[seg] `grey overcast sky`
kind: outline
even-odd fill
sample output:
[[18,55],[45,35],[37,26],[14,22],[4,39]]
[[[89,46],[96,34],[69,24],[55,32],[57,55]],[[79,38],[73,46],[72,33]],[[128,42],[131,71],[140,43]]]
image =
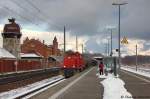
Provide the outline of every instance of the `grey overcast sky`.
[[107,42],[106,38],[108,38],[109,34],[110,31],[105,28],[108,26],[115,26],[113,37],[114,39],[113,46],[114,44],[113,48],[117,48],[117,35],[118,13],[118,9],[117,7],[112,5],[113,2],[127,2],[128,4],[121,7],[121,33],[122,37],[125,36],[132,42],[143,42],[138,45],[142,46],[139,50],[144,52],[148,52],[149,54],[150,42],[149,44],[150,36],[150,0],[0,0],[0,24],[2,25],[6,23],[7,23],[7,19],[11,17],[15,17],[17,21],[17,22],[21,24],[22,28],[26,28],[32,30],[45,31],[49,32],[54,31],[62,33],[63,26],[66,25],[67,30],[69,31],[70,35],[74,36],[77,35],[82,38],[82,37],[86,37],[88,38],[85,43],[86,48],[91,51],[96,52],[104,52],[105,48],[105,43]]

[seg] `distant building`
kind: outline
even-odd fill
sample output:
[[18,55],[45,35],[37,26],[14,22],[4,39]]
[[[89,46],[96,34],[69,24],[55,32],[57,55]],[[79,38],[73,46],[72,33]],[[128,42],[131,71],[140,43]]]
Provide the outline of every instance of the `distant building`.
[[20,31],[20,26],[16,23],[14,18],[10,19],[8,19],[10,23],[9,24],[5,24],[2,35],[3,39],[3,48],[5,49],[14,55],[14,56],[19,57],[20,57],[20,39],[22,35]]
[[53,45],[46,45],[43,40],[43,42],[42,42],[37,39],[30,39],[27,37],[23,42],[23,44],[21,46],[21,52],[24,53],[35,53],[44,57],[47,58],[52,55],[60,56],[59,55],[61,54],[59,49],[58,48],[58,44],[56,36],[53,41]]

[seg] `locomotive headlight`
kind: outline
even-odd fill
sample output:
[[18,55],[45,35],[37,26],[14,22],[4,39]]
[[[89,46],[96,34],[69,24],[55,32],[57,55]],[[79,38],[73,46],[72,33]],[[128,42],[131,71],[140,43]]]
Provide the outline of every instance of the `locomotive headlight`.
[[75,68],[75,65],[73,65],[73,68]]
[[63,67],[66,68],[66,66]]

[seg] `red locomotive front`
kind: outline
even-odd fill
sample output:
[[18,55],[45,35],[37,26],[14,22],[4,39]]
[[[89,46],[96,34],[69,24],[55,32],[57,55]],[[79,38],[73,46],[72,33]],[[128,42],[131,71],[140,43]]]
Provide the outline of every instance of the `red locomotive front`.
[[64,57],[63,66],[64,73],[65,77],[69,77],[73,75],[74,73],[74,72],[78,71],[82,71],[84,68],[84,60],[82,56],[79,52],[67,52]]

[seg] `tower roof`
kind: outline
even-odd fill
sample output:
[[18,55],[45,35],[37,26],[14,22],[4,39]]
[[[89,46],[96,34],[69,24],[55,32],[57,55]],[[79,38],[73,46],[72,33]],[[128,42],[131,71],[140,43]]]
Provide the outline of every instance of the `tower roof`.
[[2,35],[3,37],[14,38],[15,37],[20,38],[21,37],[20,26],[15,22],[15,18],[8,19],[9,21],[9,23],[7,24],[5,24]]
[[56,35],[54,38],[54,41],[57,41]]
[[15,18],[10,18],[12,19],[8,19],[10,23],[15,23]]
[[10,23],[9,24],[5,24],[3,31],[5,33],[9,32],[10,33],[20,33],[20,26],[16,23],[14,18],[10,19],[8,19]]

